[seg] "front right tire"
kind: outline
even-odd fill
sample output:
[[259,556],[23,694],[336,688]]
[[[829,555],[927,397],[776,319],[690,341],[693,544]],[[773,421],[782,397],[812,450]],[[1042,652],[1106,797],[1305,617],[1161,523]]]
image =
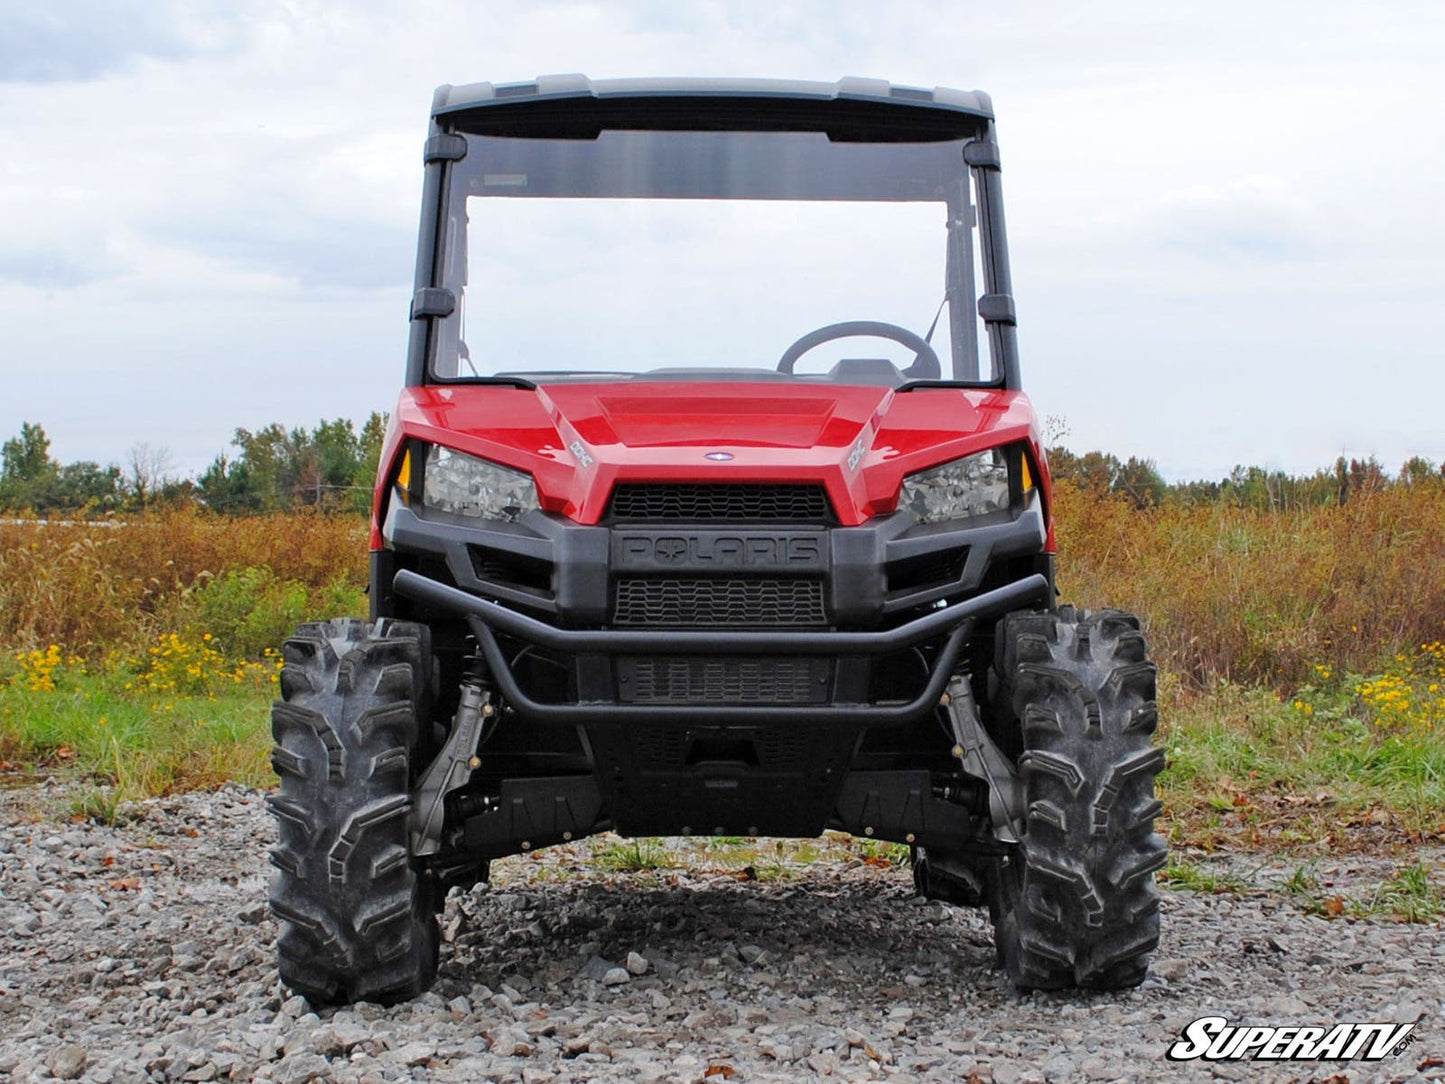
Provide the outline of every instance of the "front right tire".
[[1150,741],[1157,724],[1156,676],[1136,617],[1116,611],[1077,614],[1067,607],[1056,613],[1008,614],[997,627],[995,669],[1000,701],[1020,729],[1023,748],[1017,764],[1025,785],[1026,831],[1014,853],[996,861],[990,874],[990,901],[999,960],[1017,987],[1054,990],[1070,986],[1109,990],[1133,987],[1142,982],[1159,937],[1158,892],[1153,875],[1166,861],[1165,841],[1152,828],[1161,807],[1153,790],[1165,754]]

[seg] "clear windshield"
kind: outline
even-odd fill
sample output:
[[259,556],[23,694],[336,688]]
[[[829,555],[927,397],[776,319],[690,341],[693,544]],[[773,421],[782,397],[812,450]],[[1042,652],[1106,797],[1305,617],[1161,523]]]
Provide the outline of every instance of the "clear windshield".
[[895,385],[914,379],[992,380],[990,366],[977,360],[968,178],[959,141],[909,144],[832,143],[822,133],[605,131],[594,141],[470,136],[468,155],[452,168],[442,280],[460,298],[456,313],[441,323],[432,358],[432,377],[447,380],[514,375],[536,380],[621,378],[838,381]]

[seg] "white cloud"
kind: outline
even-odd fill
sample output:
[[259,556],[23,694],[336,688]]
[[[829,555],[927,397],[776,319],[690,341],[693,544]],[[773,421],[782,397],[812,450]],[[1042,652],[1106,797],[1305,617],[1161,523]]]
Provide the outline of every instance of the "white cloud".
[[1026,379],[1041,411],[1068,416],[1074,444],[1154,457],[1169,473],[1218,472],[1244,460],[1311,469],[1344,449],[1394,462],[1415,451],[1445,459],[1436,405],[1445,395],[1436,328],[1445,220],[1435,209],[1444,184],[1445,10],[1431,4],[1229,3],[1184,7],[1137,2],[982,7],[927,3],[429,3],[260,0],[242,5],[62,3],[0,13],[0,320],[5,328],[0,436],[41,420],[63,458],[113,459],[138,438],[171,447],[189,468],[218,452],[236,425],[305,421],[389,406],[400,379],[427,106],[435,83],[527,79],[539,73],[757,75],[834,79],[846,73],[991,90],[999,113]]

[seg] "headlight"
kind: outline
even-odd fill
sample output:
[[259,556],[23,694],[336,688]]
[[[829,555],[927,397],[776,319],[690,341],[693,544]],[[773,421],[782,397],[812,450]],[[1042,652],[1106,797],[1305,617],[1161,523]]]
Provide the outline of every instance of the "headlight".
[[525,513],[539,508],[534,482],[528,474],[433,444],[428,452],[423,481],[423,503],[426,507],[453,514],[496,521],[513,522]]
[[899,509],[909,511],[919,523],[934,523],[971,517],[1006,510],[1010,503],[1009,471],[1006,458],[1001,449],[993,449],[960,459],[905,477],[900,492]]

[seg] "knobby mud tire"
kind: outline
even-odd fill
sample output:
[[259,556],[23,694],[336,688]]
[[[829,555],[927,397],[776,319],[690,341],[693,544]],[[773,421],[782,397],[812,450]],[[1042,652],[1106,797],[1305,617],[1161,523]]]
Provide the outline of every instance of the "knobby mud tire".
[[317,1006],[365,1000],[387,1003],[409,999],[428,989],[436,976],[439,938],[431,901],[411,861],[408,826],[412,765],[431,672],[430,632],[423,626],[402,622],[340,619],[301,625],[284,646],[280,700],[273,705],[274,764],[281,786],[268,800],[279,826],[269,904],[282,925],[277,947],[279,972],[285,984]]
[[1159,939],[1158,893],[1153,874],[1166,863],[1166,843],[1152,828],[1161,807],[1153,788],[1165,754],[1151,743],[1157,725],[1156,676],[1136,617],[1116,611],[1078,613],[1068,606],[1055,613],[1013,613],[1000,622],[996,645],[996,684],[1022,735],[1019,770],[1026,786],[1026,833],[1015,853],[996,862],[991,880],[991,902],[999,960],[1016,986],[1029,989],[1085,988],[1111,990],[1137,986],[1147,974],[1148,959]]

